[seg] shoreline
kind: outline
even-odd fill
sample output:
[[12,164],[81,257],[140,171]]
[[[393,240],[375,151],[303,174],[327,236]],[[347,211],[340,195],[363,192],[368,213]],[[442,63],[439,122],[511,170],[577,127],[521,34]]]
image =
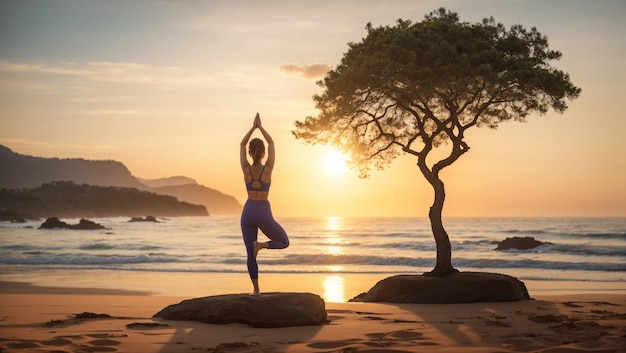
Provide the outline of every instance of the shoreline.
[[[233,293],[246,293],[252,289],[247,273],[165,272],[106,270],[104,269],[86,270],[60,269],[12,269],[2,268],[0,272],[0,293],[45,294],[63,293],[68,294],[93,294],[183,297],[194,297]],[[381,280],[397,274],[383,273],[260,273],[261,292],[308,292],[320,295],[326,302],[344,302],[368,290]],[[576,295],[580,294],[613,295],[626,295],[626,283],[620,282],[537,280],[522,280],[526,286],[531,298],[548,295]]]

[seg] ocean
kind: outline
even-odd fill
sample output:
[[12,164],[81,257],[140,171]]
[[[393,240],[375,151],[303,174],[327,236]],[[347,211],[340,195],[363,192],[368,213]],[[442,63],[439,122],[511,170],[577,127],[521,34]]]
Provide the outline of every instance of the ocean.
[[[213,216],[209,217],[188,217],[158,218],[159,222],[131,222],[125,217],[91,219],[108,228],[104,230],[52,230],[38,229],[43,221],[29,221],[25,223],[0,222],[0,272],[59,269],[79,271],[96,270],[135,272],[220,273],[246,273],[246,261],[238,216]],[[446,218],[444,222],[452,244],[452,264],[461,271],[484,271],[508,274],[522,280],[545,281],[585,281],[601,283],[626,283],[626,218]],[[289,234],[291,246],[283,250],[262,250],[258,258],[260,273],[386,274],[422,273],[433,269],[435,262],[436,248],[427,218],[277,218]],[[522,237],[528,236],[549,243],[530,250],[496,251],[497,242],[513,236]],[[69,224],[78,223],[78,219],[62,219]],[[259,240],[265,239],[261,232]]]

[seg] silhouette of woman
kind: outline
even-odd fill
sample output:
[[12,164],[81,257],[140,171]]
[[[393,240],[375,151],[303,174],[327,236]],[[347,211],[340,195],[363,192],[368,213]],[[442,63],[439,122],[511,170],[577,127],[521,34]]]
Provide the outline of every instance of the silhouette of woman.
[[[268,199],[269,190],[271,183],[271,177],[275,161],[275,152],[274,143],[270,135],[262,126],[259,114],[257,113],[252,127],[245,135],[240,144],[240,161],[247,190],[248,198],[243,208],[241,219],[241,226],[243,239],[247,253],[247,269],[253,285],[253,291],[251,295],[260,296],[257,256],[260,249],[283,249],[289,246],[289,239],[284,229],[273,217]],[[262,160],[265,155],[265,147],[262,139],[256,138],[250,140],[251,135],[256,129],[260,131],[268,145],[267,159],[263,165]],[[259,228],[270,240],[266,242],[257,242]],[[252,159],[253,163],[249,162],[245,151],[249,140],[248,153]]]

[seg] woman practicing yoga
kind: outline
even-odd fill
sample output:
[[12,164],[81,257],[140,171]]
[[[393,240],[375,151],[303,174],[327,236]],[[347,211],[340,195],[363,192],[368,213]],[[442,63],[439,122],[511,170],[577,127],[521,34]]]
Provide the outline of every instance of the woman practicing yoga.
[[[257,254],[260,249],[283,249],[289,246],[289,239],[284,229],[273,217],[268,199],[268,195],[271,182],[271,177],[275,161],[275,154],[274,143],[270,135],[262,126],[259,114],[257,113],[252,127],[244,137],[240,144],[240,161],[247,190],[248,198],[243,208],[241,219],[241,226],[243,238],[247,253],[247,267],[253,286],[253,291],[251,295],[260,296],[258,276]],[[262,139],[254,138],[249,142],[248,153],[254,162],[250,165],[246,152],[246,146],[252,134],[256,129],[260,131],[268,145],[267,158],[263,166],[262,161],[265,155],[265,147]],[[259,228],[270,240],[266,242],[257,242]]]

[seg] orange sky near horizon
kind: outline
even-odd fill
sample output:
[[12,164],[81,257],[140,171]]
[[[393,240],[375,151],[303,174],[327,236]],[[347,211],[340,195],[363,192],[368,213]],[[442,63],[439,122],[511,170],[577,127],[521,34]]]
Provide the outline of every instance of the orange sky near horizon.
[[433,193],[410,155],[400,156],[384,171],[373,171],[370,179],[359,179],[352,170],[333,174],[323,166],[331,147],[306,145],[291,134],[295,121],[316,113],[311,95],[321,92],[315,83],[328,68],[335,67],[348,47],[347,43],[366,36],[365,24],[391,25],[398,18],[420,21],[425,14],[442,6],[458,13],[462,21],[478,21],[490,15],[507,27],[519,23],[547,35],[551,47],[564,53],[561,60],[552,64],[570,74],[582,93],[563,115],[530,116],[527,123],[506,122],[496,130],[475,128],[466,135],[471,150],[441,174],[448,192],[443,216],[492,217],[578,216],[601,217],[626,216],[626,144],[623,138],[626,127],[621,105],[625,75],[621,58],[625,57],[626,3],[619,1],[445,0],[342,1],[306,4],[288,1],[131,2],[81,1],[36,2],[28,1],[0,1],[0,143],[19,153],[44,157],[110,159],[124,163],[135,176],[147,179],[183,175],[233,196],[243,205],[246,195],[238,159],[238,146],[257,112],[276,142],[277,158],[270,198],[275,217],[300,216],[427,216]]

